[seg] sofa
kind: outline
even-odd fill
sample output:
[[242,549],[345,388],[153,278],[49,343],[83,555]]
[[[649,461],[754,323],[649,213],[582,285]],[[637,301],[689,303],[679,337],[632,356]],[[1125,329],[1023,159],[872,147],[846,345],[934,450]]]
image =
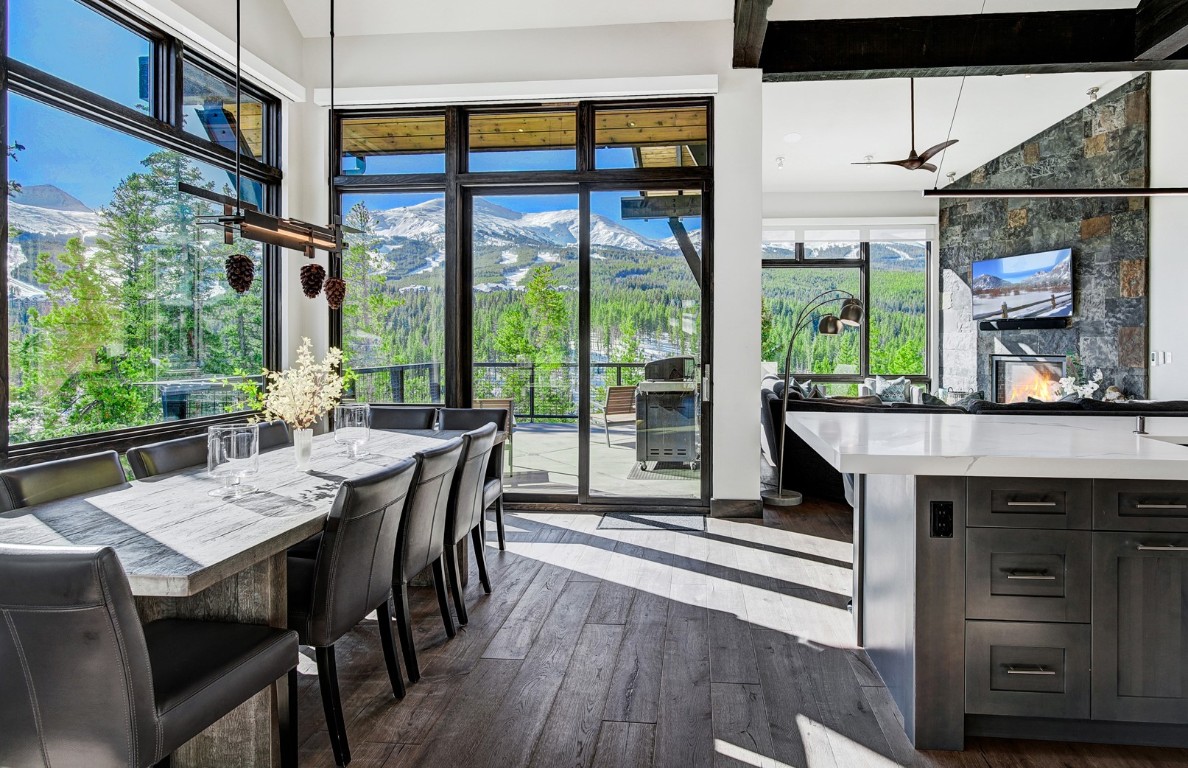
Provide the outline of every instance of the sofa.
[[[1004,404],[981,400],[974,401],[967,409],[954,406],[933,406],[914,403],[885,403],[879,404],[856,402],[868,398],[810,398],[788,400],[788,412],[883,413],[890,415],[901,413],[945,413],[986,415],[1135,416],[1188,416],[1188,401],[1107,402],[1089,399],[1054,402],[1029,402]],[[786,425],[783,487],[799,491],[809,496],[840,501],[848,501],[848,484],[845,478]],[[767,385],[774,382],[767,378],[761,391],[762,450],[768,467],[772,469],[769,482],[776,483],[774,470],[779,464],[779,433],[775,430],[781,415],[781,398]]]

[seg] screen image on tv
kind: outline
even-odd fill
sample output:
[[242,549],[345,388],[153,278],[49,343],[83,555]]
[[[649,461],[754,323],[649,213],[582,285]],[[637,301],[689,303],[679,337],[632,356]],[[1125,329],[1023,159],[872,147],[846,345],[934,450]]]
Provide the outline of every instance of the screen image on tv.
[[973,320],[1071,317],[1073,308],[1072,249],[1062,249],[1052,251],[974,262],[972,268]]

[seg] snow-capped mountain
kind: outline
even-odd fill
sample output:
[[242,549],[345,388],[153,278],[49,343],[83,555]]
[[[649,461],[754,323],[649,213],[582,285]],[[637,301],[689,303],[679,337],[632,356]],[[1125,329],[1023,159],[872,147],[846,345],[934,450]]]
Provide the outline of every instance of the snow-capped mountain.
[[993,291],[1008,286],[1008,282],[996,276],[987,274],[978,277],[973,281],[972,290],[977,291]]
[[73,237],[77,236],[86,239],[91,239],[97,236],[99,228],[99,215],[92,211],[64,210],[25,204],[10,200],[8,207],[8,225],[19,233],[28,233],[55,236]]
[[[563,247],[577,245],[579,233],[579,212],[575,209],[523,213],[477,198],[474,213],[474,243],[476,247],[530,246]],[[377,235],[386,240],[414,240],[431,243],[438,247],[444,246],[443,201],[439,198],[415,205],[376,211]],[[679,250],[674,238],[654,241],[600,214],[592,213],[591,218],[591,245],[598,247],[638,251],[675,252]],[[700,243],[700,230],[689,233],[696,243]]]

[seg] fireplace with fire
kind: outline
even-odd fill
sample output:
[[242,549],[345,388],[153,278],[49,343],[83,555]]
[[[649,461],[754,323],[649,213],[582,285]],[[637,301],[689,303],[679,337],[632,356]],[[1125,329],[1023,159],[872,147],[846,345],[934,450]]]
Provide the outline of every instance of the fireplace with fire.
[[1054,388],[1060,379],[1066,375],[1067,359],[1062,356],[993,355],[991,360],[993,398],[996,403],[1026,402],[1029,397],[1044,401],[1055,401]]

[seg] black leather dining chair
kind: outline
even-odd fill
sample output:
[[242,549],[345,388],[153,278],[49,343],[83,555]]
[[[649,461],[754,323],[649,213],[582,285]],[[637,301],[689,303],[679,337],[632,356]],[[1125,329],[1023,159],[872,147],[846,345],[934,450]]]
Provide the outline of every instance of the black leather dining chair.
[[162,441],[132,448],[127,451],[126,457],[136,479],[143,479],[179,470],[184,468],[207,464],[208,438],[205,433],[191,436]]
[[427,430],[433,428],[438,409],[433,407],[406,406],[390,404],[372,404],[370,408],[371,418],[370,428],[384,430]]
[[127,480],[118,455],[115,451],[106,451],[98,453],[0,470],[0,512],[26,507],[92,491],[126,484]]
[[444,567],[442,562],[449,495],[463,448],[462,438],[456,438],[417,454],[418,466],[397,540],[392,589],[402,650],[410,682],[416,682],[420,676],[412,632],[408,587],[412,579],[427,567],[431,567],[440,610],[448,637],[453,638],[456,633],[448,605]]
[[259,449],[263,451],[291,444],[291,435],[287,425],[281,420],[275,420],[270,422],[260,422],[259,437]]
[[484,502],[484,476],[494,444],[496,432],[496,424],[487,424],[462,436],[463,448],[459,467],[455,475],[448,506],[444,546],[445,566],[452,591],[459,624],[468,624],[462,580],[457,553],[458,543],[464,544],[468,536],[472,538],[480,581],[486,593],[492,592],[485,561],[485,543],[483,534]]
[[0,604],[5,626],[0,643],[0,766],[85,766],[89,768],[166,766],[173,751],[269,685],[275,685],[279,705],[281,762],[286,768],[297,765],[297,633],[259,625],[168,619],[141,626],[124,570],[110,547],[47,547],[0,544]]
[[[508,422],[511,417],[507,409],[489,408],[444,408],[438,413],[442,430],[472,430],[488,423],[494,423],[498,430],[504,433],[506,443],[508,432]],[[506,550],[503,491],[503,463],[504,447],[498,444],[493,450],[494,460],[489,463],[484,486],[484,510],[493,507],[497,530],[499,550]]]
[[301,644],[315,647],[319,683],[332,749],[337,765],[346,766],[351,758],[338,686],[334,644],[373,611],[377,612],[381,644],[394,696],[403,698],[405,690],[395,651],[389,603],[398,531],[418,461],[410,458],[358,478],[342,481],[313,558],[292,552],[288,557],[288,627],[297,631]]

